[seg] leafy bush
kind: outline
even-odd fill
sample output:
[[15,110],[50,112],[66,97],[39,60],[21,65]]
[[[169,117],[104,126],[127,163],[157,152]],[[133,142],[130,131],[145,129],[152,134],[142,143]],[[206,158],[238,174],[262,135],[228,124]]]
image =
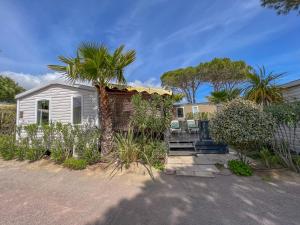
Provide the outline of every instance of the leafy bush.
[[254,173],[253,172],[250,166],[247,164],[239,160],[231,160],[227,162],[230,170],[235,174],[239,176],[250,176]]
[[272,167],[275,165],[280,164],[280,158],[276,155],[272,154],[269,149],[265,148],[262,148],[261,152],[260,150],[260,156],[264,163],[267,168],[271,168]]
[[29,147],[26,152],[26,159],[32,162],[35,161],[39,160],[40,159],[44,156],[46,151],[43,147],[44,146],[31,146],[33,147]]
[[15,128],[16,120],[16,106],[14,105],[0,105],[0,135],[9,135],[13,134]]
[[84,155],[81,155],[80,159],[83,159],[90,165],[97,163],[100,161],[101,157],[100,151],[96,148],[89,147],[87,148],[86,148],[83,154]]
[[[150,165],[154,166],[155,168],[156,166],[160,167],[166,156],[167,148],[166,144],[162,141],[156,140],[150,140],[145,144],[140,146],[144,154],[142,156],[145,162],[149,161]],[[147,159],[145,158],[146,156],[147,158]]]
[[27,146],[26,146],[21,143],[20,143],[16,146],[15,155],[16,159],[22,161],[26,158]]
[[0,138],[0,153],[3,159],[6,160],[10,160],[14,158],[15,154],[15,150],[14,137],[13,137],[9,135],[1,135]]
[[75,126],[74,129],[74,133],[76,137],[76,141],[75,150],[76,153],[80,159],[84,159],[86,160],[88,164],[93,164],[99,162],[100,160],[101,155],[99,149],[99,143],[100,131],[99,129],[95,127],[91,127],[87,125],[83,126]]
[[300,165],[295,164],[293,157],[296,151],[296,145],[295,147],[296,140],[300,138],[297,132],[297,128],[299,128],[300,120],[300,102],[289,102],[285,103],[275,104],[269,106],[265,108],[265,111],[269,113],[274,117],[276,124],[276,129],[273,133],[273,141],[272,143],[275,154],[279,156],[285,165],[296,172],[300,172]]
[[246,160],[245,153],[255,147],[270,143],[272,140],[272,134],[275,128],[275,123],[271,115],[264,112],[261,107],[250,101],[239,99],[234,99],[234,100],[226,104],[219,110],[217,112],[210,122],[210,133],[214,141],[227,144],[235,147],[238,152],[240,159],[245,162]]
[[116,146],[117,150],[117,155],[119,163],[119,166],[125,166],[125,168],[128,168],[132,162],[137,162],[139,161],[141,152],[139,146],[135,140],[134,135],[132,130],[130,130],[126,133],[122,134],[116,134],[115,139]]
[[51,158],[54,162],[59,163],[59,164],[64,162],[69,156],[71,154],[69,150],[65,148],[62,142],[58,140],[55,140],[52,145],[51,148]]
[[65,167],[75,170],[81,170],[86,168],[87,164],[87,162],[86,161],[82,159],[77,159],[72,157],[67,159],[66,159],[63,164]]
[[157,95],[152,95],[150,99],[145,99],[140,95],[134,95],[132,98],[133,110],[134,112],[131,118],[131,124],[135,131],[140,132],[143,136],[147,136],[147,138],[157,138],[161,137],[164,132],[169,128],[172,117],[173,101],[172,97],[163,96]]

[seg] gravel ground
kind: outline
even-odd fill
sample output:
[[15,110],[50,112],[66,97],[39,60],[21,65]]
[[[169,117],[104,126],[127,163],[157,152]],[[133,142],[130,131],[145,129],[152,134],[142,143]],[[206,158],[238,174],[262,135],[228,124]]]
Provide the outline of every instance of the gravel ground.
[[127,225],[146,225],[150,224],[157,225],[197,225],[201,224],[208,225],[245,225],[256,224],[275,225],[279,224],[286,225],[300,225],[300,179],[296,176],[277,180],[263,179],[257,175],[250,178],[242,178],[231,175],[213,178],[181,177],[169,175],[158,175],[154,182],[141,172],[137,174],[125,173],[116,176],[112,179],[98,167],[80,171],[72,171],[53,164],[46,160],[30,164],[26,162],[11,161],[7,162],[0,160],[0,224],[31,224],[54,224],[67,225],[84,224],[89,225],[104,224]]

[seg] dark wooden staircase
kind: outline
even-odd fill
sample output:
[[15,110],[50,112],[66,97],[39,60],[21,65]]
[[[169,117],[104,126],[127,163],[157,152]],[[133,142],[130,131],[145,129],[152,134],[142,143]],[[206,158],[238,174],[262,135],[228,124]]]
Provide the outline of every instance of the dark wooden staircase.
[[226,145],[215,143],[212,140],[209,135],[208,125],[208,121],[198,121],[199,130],[195,133],[183,132],[175,134],[170,136],[168,140],[169,151],[169,155],[187,155],[208,154],[223,154],[228,153],[228,149]]

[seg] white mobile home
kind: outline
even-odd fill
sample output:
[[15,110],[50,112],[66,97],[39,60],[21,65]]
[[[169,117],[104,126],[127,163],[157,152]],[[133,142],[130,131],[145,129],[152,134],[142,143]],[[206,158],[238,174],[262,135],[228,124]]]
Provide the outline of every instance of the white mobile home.
[[17,102],[17,116],[16,121],[17,125],[23,125],[36,123],[39,124],[53,122],[58,122],[76,124],[88,123],[97,125],[98,123],[97,114],[98,116],[97,110],[98,102],[97,94],[94,87],[83,85],[78,85],[76,84],[72,85],[59,83],[50,83],[24,92],[16,96]]
[[[51,83],[24,92],[16,96],[17,102],[17,117],[16,122],[18,126],[30,124],[47,124],[51,122],[55,123],[56,122],[69,123],[74,125],[87,124],[94,126],[99,126],[100,124],[98,117],[98,95],[95,87],[77,84]],[[131,102],[131,98],[134,94],[139,93],[146,97],[146,98],[153,94],[166,95],[171,95],[173,92],[158,88],[135,87],[116,85],[110,85],[106,87],[106,89],[109,96],[112,115],[113,130],[124,130],[128,129],[128,126],[133,109]]]
[[[282,85],[281,87],[283,88],[283,96],[285,100],[291,102],[296,101],[300,101],[300,79],[298,79]],[[296,134],[295,147],[297,152],[300,153],[300,129],[299,125],[296,130]]]

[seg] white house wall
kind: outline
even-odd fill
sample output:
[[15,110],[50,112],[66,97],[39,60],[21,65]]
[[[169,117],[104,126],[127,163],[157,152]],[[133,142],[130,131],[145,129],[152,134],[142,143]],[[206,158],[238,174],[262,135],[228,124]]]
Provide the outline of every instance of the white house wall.
[[289,101],[300,101],[300,85],[292,87],[290,87],[284,90],[283,94],[285,99]]
[[53,122],[71,123],[72,114],[72,110],[71,101],[72,97],[80,95],[83,97],[82,123],[96,123],[97,117],[97,108],[98,102],[96,91],[92,91],[56,84],[54,84],[43,89],[37,91],[29,95],[22,97],[18,100],[18,113],[23,110],[23,119],[19,118],[18,125],[24,125],[29,124],[36,123],[36,108],[37,100],[46,99],[50,100],[50,120]]
[[[291,102],[296,101],[300,101],[300,85],[296,85],[298,86],[289,87],[284,89],[283,93],[284,99]],[[297,152],[300,153],[300,123],[297,127],[296,131],[296,135],[295,146]]]

